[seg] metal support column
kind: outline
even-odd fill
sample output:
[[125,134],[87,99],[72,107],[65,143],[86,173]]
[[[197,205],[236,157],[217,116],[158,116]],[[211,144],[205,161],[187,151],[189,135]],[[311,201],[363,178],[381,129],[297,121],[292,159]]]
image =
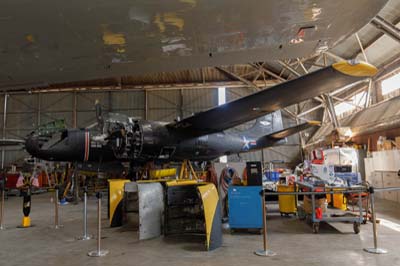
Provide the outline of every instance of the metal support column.
[[38,102],[37,111],[37,126],[40,126],[41,122],[41,93],[38,93],[37,96],[37,104]]
[[108,100],[108,111],[109,113],[113,112],[112,99],[112,93],[110,90],[108,93],[108,98],[107,96]]
[[178,108],[177,112],[179,116],[179,120],[183,119],[183,91],[181,88],[179,91],[179,95],[177,107]]
[[326,94],[324,94],[324,98],[326,103],[326,106],[328,110],[330,117],[335,129],[339,127],[340,127],[340,125],[336,115],[334,104],[332,99],[330,95]]
[[148,91],[146,90],[144,90],[144,104],[145,104],[144,108],[145,110],[144,109],[145,115],[145,120],[148,120]]
[[73,124],[73,128],[77,128],[77,93],[75,90],[73,93],[73,118],[72,116]]
[[6,229],[4,225],[4,213],[5,195],[5,186],[6,182],[5,177],[6,177],[4,173],[3,175],[3,178],[1,186],[1,201],[0,218],[0,230],[4,230]]
[[[9,96],[8,94],[4,94],[4,101],[3,118],[3,126],[2,135],[4,141],[6,133],[7,113],[7,100]],[[5,156],[5,151],[6,150],[2,149],[2,150],[1,169],[4,170]]]
[[371,95],[373,88],[373,84],[374,86],[372,79],[369,79],[369,81],[368,88],[366,93],[367,93],[365,102],[364,107],[365,108],[369,107],[371,104]]

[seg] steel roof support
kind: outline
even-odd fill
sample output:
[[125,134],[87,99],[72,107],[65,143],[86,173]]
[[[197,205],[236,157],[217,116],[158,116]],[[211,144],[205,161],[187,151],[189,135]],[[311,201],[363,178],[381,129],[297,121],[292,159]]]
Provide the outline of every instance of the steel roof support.
[[256,85],[252,82],[248,80],[241,77],[240,76],[225,69],[220,67],[214,67],[223,74],[229,77],[229,78],[233,78],[238,80],[242,82],[248,86],[254,88],[255,90],[259,90],[258,86]]
[[326,106],[329,113],[330,117],[335,129],[339,127],[340,127],[339,121],[338,121],[335,110],[333,101],[331,96],[327,94],[324,94],[324,98],[326,102]]
[[298,57],[297,59],[298,65],[301,67],[305,74],[308,74],[308,70],[307,70],[302,62]]
[[371,95],[374,83],[373,85],[373,82],[371,78],[369,81],[367,92],[366,99],[364,106],[364,108],[366,108],[370,106],[371,102]]
[[252,63],[248,64],[254,68],[261,70],[267,74],[277,79],[282,82],[286,81],[286,79],[273,72],[265,67],[263,63],[263,65],[259,65]]
[[297,69],[296,71],[292,66],[285,62],[281,60],[276,61],[283,67],[288,70],[297,77],[303,76],[298,72],[297,73]]
[[379,16],[376,16],[376,17],[372,19],[371,24],[381,31],[386,34],[390,37],[398,42],[400,42],[400,29],[398,28],[394,25],[383,18]]
[[357,104],[353,103],[353,102],[346,99],[343,99],[336,96],[330,96],[331,98],[336,100],[340,102],[346,103],[350,105],[354,106],[354,107],[362,110],[363,108],[363,107]]
[[367,57],[364,49],[358,34],[359,33],[355,33],[355,36],[358,43],[361,51],[363,55],[365,62],[368,62],[368,58]]
[[324,53],[324,54],[338,62],[341,61],[345,61],[347,60],[337,55],[332,53],[332,52],[327,51],[325,52]]
[[320,104],[320,105],[313,107],[297,115],[297,117],[301,117],[306,115],[314,111],[324,107],[325,106],[324,104]]

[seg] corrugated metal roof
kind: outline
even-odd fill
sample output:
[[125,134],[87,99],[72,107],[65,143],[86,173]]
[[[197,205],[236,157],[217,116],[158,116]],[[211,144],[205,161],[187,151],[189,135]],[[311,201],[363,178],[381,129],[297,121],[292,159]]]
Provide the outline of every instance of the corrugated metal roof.
[[[400,45],[387,36],[383,36],[382,32],[377,29],[371,24],[366,24],[358,33],[358,35],[367,55],[368,61],[379,67],[380,66],[396,57],[398,57],[400,53]],[[364,58],[359,54],[361,51],[359,45],[355,36],[353,35],[348,38],[331,50],[334,53],[346,59],[352,59],[358,55],[359,60]],[[378,15],[386,20],[399,26],[400,18],[400,1],[396,0],[390,0]]]
[[[398,96],[386,101],[381,102],[368,108],[353,114],[341,119],[340,123],[342,127],[351,127],[354,132],[357,133],[361,131],[372,127],[378,124],[389,124],[400,117],[400,96]],[[330,134],[333,130],[332,123],[326,123],[319,129],[309,142],[310,143],[321,140]]]

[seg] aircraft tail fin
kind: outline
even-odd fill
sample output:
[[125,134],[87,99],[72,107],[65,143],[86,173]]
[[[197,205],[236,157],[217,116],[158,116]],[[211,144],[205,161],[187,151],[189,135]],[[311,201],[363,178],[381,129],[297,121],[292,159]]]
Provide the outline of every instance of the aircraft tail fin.
[[264,116],[257,118],[255,124],[245,132],[243,132],[243,134],[252,138],[256,139],[263,136],[268,135],[274,132],[279,132],[277,131],[283,130],[283,125],[281,111],[279,110],[274,112],[273,112]]

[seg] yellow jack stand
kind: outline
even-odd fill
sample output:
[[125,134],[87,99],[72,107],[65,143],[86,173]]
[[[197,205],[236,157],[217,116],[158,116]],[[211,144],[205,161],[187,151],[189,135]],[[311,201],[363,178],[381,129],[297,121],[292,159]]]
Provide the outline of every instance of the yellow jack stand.
[[[185,159],[182,164],[180,172],[179,179],[193,179],[198,180],[198,177],[191,164],[190,161]],[[192,178],[189,177],[191,176]]]
[[21,228],[26,228],[31,227],[31,220],[29,216],[24,216],[22,220],[22,223]]

